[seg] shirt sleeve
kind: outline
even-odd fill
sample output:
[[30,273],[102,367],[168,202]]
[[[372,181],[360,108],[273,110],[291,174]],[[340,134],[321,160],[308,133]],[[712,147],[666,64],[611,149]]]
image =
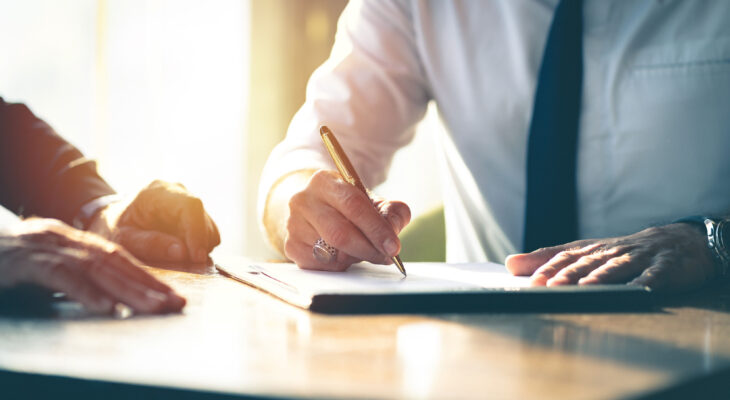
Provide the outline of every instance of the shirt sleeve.
[[383,182],[395,151],[412,140],[415,124],[423,118],[430,98],[422,65],[419,56],[410,6],[408,1],[366,0],[350,2],[339,19],[335,43],[329,59],[312,74],[307,86],[306,101],[293,118],[285,138],[271,153],[263,171],[259,189],[258,212],[261,221],[267,195],[278,179],[294,171],[305,169],[335,168],[322,143],[318,132],[320,125],[327,125],[335,134],[365,184],[371,187]]
[[39,216],[59,219],[70,224],[83,205],[92,200],[115,192],[98,174],[95,162],[85,158],[80,151],[62,138],[47,124],[35,116],[25,105],[5,103],[0,97],[0,204],[20,216]]

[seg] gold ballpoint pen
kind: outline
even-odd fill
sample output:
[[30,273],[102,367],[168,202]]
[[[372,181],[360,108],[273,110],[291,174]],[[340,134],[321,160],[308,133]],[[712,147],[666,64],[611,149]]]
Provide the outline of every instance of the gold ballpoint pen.
[[[323,125],[320,129],[320,134],[326,148],[334,162],[339,172],[345,181],[358,188],[369,197],[369,192],[359,177],[350,161],[334,135],[329,128]],[[391,259],[402,274],[407,277],[406,271],[398,254]]]

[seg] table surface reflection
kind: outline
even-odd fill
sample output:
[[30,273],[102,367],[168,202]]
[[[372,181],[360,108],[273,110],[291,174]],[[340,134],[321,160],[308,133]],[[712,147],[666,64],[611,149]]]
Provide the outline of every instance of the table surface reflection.
[[188,297],[188,305],[181,315],[139,316],[123,320],[86,316],[81,312],[68,312],[56,317],[0,317],[0,369],[107,381],[253,395],[368,398],[472,398],[612,399],[638,395],[730,367],[730,291],[721,287],[675,300],[674,304],[648,312],[576,314],[466,314],[330,316],[310,313],[293,307],[256,290],[217,274],[212,267],[194,273],[155,269],[154,273]]

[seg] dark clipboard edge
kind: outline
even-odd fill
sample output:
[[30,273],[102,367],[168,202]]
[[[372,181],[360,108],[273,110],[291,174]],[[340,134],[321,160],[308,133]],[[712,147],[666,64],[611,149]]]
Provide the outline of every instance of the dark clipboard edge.
[[318,294],[312,297],[310,310],[328,314],[362,314],[399,313],[468,313],[491,312],[501,313],[540,312],[607,312],[649,310],[654,308],[651,292],[647,289],[639,287],[615,286],[605,286],[574,290],[559,290],[563,288],[528,288],[521,290],[485,289],[473,292],[400,294],[346,294]]
[[483,289],[476,291],[448,293],[368,294],[354,294],[324,293],[312,295],[301,293],[294,287],[285,283],[258,273],[252,273],[241,276],[231,273],[216,263],[216,268],[224,275],[293,305],[311,311],[326,314],[391,314],[414,313],[470,313],[487,312],[508,313],[531,312],[594,312],[649,311],[657,307],[650,288],[624,285],[599,285],[582,287],[572,286],[549,288]]

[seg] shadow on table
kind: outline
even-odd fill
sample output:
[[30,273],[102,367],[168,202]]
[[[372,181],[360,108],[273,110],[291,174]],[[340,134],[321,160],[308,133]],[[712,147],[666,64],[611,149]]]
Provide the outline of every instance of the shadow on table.
[[[721,393],[730,395],[730,358],[719,354],[711,347],[712,337],[705,336],[706,343],[704,349],[694,349],[653,339],[599,329],[563,319],[556,315],[538,314],[528,315],[493,314],[480,316],[456,315],[445,315],[436,318],[470,326],[517,340],[525,345],[554,351],[563,354],[588,357],[670,374],[676,377],[669,388],[664,388],[659,391],[638,395],[633,399],[686,398],[716,398]],[[701,335],[709,335],[709,331],[700,331]]]
[[553,319],[546,315],[535,314],[531,316],[493,315],[473,318],[466,316],[444,316],[440,319],[467,325],[516,339],[527,346],[534,346],[569,354],[585,356],[614,361],[624,364],[665,371],[708,370],[723,365],[730,365],[730,358],[718,355],[709,348],[704,351],[700,351],[668,344],[657,340],[601,330],[573,322],[560,319]]
[[659,304],[663,307],[669,307],[678,308],[683,307],[694,308],[711,311],[730,313],[730,282],[723,282],[710,285],[708,285],[698,290],[682,294],[672,296],[668,296],[661,299]]
[[33,285],[21,285],[16,287],[0,291],[0,317],[53,317],[57,315],[57,311],[54,305],[58,302],[58,298],[52,291]]
[[240,399],[271,399],[275,397],[266,397],[235,395],[230,394],[139,385],[97,381],[65,377],[43,375],[5,371],[0,370],[0,396],[5,399],[48,399],[71,400],[94,399],[114,400],[133,399],[217,400]]

